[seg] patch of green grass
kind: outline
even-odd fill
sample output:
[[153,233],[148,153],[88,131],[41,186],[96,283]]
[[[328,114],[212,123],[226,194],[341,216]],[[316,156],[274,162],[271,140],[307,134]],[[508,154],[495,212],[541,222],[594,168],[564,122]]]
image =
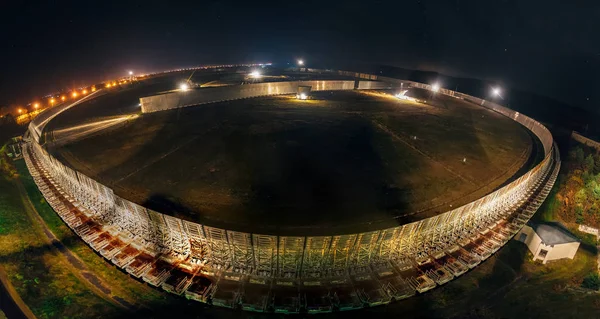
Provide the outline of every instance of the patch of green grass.
[[559,186],[556,182],[551,191],[544,202],[539,208],[537,213],[532,217],[533,220],[542,221],[556,221],[557,211],[560,207],[560,203],[556,196]]
[[35,222],[29,218],[14,179],[10,179],[7,175],[0,173],[0,261],[14,287],[24,301],[38,318],[78,318],[99,317],[117,310],[115,306],[94,294],[72,273],[72,269],[43,239],[43,234]]

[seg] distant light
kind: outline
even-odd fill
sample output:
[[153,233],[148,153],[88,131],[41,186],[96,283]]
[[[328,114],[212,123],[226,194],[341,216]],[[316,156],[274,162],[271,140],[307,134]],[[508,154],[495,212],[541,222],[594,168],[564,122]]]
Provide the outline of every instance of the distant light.
[[84,89],[82,92],[83,94],[87,94],[87,90]]
[[110,88],[111,86],[110,82],[109,84],[108,82],[105,86],[106,88]]
[[74,98],[78,96],[77,92],[73,92],[72,94],[72,98],[73,96]]
[[300,93],[297,98],[301,100],[305,100],[307,99],[307,95],[304,93]]
[[64,101],[65,101],[66,97],[63,95],[62,97],[61,95],[61,100]]
[[492,91],[493,95],[498,96],[500,96],[501,92],[500,88],[496,87],[497,88],[493,88]]
[[301,66],[304,65],[304,61],[300,59],[300,60],[297,61],[297,64]]
[[261,73],[257,70],[255,70],[251,72],[250,75],[251,76],[255,78],[257,78],[261,76]]
[[18,108],[20,109],[17,110],[20,115],[22,113],[22,109]]
[[133,71],[129,71],[129,73],[128,71],[129,75],[133,75]]
[[189,89],[189,85],[186,83],[181,83],[179,87],[181,91],[187,91]]
[[92,87],[91,91],[94,92],[96,91],[96,88],[94,87]]
[[112,82],[112,85],[113,87],[116,86],[117,83],[116,82]]
[[432,86],[432,91],[434,92],[438,92],[440,88],[440,85],[438,83],[434,83]]
[[51,100],[50,98],[50,103],[53,104],[55,103],[55,99],[53,97]]
[[35,109],[39,108],[39,103],[34,103],[34,107]]
[[416,102],[416,99],[412,97],[406,95],[406,94],[408,91],[409,90],[404,90],[399,93],[395,95],[398,99],[404,100],[408,100],[411,101]]

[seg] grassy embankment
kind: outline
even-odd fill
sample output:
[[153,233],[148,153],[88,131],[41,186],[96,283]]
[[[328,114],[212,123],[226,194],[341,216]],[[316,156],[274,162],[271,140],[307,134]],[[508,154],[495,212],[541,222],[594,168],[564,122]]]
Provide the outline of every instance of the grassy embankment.
[[22,195],[18,190],[16,177],[14,169],[10,169],[10,164],[3,156],[0,180],[0,262],[7,274],[9,279],[19,294],[35,315],[40,318],[70,318],[99,317],[108,311],[114,311],[114,306],[93,293],[78,279],[74,276],[69,266],[44,238],[42,230],[29,215],[26,211]]
[[[125,312],[121,308],[94,293],[86,282],[76,275],[76,270],[45,237],[42,226],[34,215],[38,213],[58,239],[80,259],[84,262],[85,266],[109,287],[113,295],[117,295],[135,306],[160,305],[168,302],[170,298],[166,294],[133,279],[113,266],[98,255],[73,234],[54,212],[42,197],[27,170],[23,161],[13,162],[2,156],[0,163],[0,262],[18,293],[38,318],[51,318],[106,317]],[[27,202],[28,197],[35,208],[35,212]],[[27,194],[22,194],[20,184],[24,186]]]

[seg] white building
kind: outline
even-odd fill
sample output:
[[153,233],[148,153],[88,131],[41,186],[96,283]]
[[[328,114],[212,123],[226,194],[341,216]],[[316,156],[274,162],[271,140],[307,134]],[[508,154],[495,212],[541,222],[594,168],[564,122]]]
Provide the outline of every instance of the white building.
[[541,260],[544,264],[548,261],[566,258],[573,259],[580,245],[580,240],[565,228],[562,224],[555,222],[546,222],[536,223],[528,222],[514,238],[526,244],[533,255],[533,260]]

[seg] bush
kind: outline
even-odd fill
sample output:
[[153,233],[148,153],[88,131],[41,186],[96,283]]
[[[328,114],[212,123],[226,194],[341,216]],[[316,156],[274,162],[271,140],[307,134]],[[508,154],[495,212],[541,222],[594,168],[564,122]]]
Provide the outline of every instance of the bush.
[[590,154],[585,158],[584,165],[585,170],[591,173],[593,173],[593,172],[595,165],[594,159],[592,155]]
[[582,287],[595,290],[600,290],[600,276],[595,272],[589,274],[584,278],[582,283]]
[[584,222],[583,211],[582,207],[581,206],[577,206],[575,209],[575,213],[576,221],[577,224],[581,224]]

